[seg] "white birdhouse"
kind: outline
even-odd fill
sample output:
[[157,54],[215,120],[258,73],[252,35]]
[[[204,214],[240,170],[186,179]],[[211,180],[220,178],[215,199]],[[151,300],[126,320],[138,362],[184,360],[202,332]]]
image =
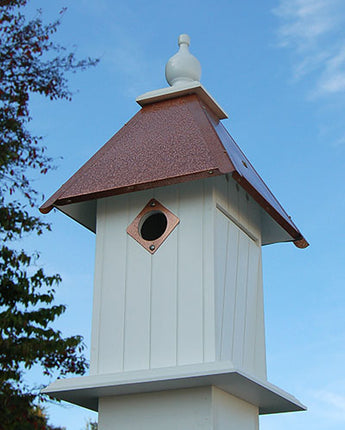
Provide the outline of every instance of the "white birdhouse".
[[261,251],[262,245],[290,241],[302,249],[309,245],[221,123],[227,115],[199,82],[201,70],[198,60],[189,53],[189,37],[182,34],[179,38],[180,50],[167,62],[166,75],[170,87],[148,93],[136,98],[142,109],[41,207],[44,213],[55,207],[96,233],[96,253],[90,375],[56,381],[43,392],[99,412],[99,428],[129,430],[258,429],[258,414],[303,410],[304,406],[295,398],[267,381],[266,370]]

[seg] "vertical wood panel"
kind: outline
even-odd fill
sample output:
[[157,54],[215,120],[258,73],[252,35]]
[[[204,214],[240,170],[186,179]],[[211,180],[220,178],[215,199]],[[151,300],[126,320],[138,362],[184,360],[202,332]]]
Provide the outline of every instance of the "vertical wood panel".
[[204,189],[203,225],[203,260],[202,264],[203,268],[203,303],[204,313],[203,318],[204,322],[203,325],[204,349],[203,358],[204,362],[209,362],[214,361],[216,356],[215,333],[215,312],[214,273],[214,240],[215,206],[213,181],[208,181],[203,181]]
[[219,176],[214,178],[212,183],[214,187],[215,201],[215,203],[217,203],[227,210],[229,209],[228,206],[228,179],[226,179],[226,176]]
[[261,234],[261,210],[257,203],[231,178],[229,178],[228,185],[228,193],[227,206],[222,206],[228,210],[233,217],[256,237],[260,240]]
[[118,199],[110,198],[106,199],[103,203],[104,216],[103,237],[102,274],[102,297],[100,335],[99,353],[101,358],[100,372],[105,373],[113,371],[121,371],[123,367],[123,350],[122,352],[123,338],[124,304],[125,288],[126,246],[127,236],[124,227],[127,223],[128,219],[127,204],[127,196],[122,196]]
[[172,366],[176,365],[176,305],[176,292],[177,286],[176,273],[170,273],[166,269],[168,260],[172,266],[176,268],[177,258],[177,235],[174,231],[170,240],[170,246],[166,247],[162,246],[154,256],[152,263],[152,288],[151,311],[151,319],[150,323],[151,331],[150,360],[150,367],[157,367]]
[[258,280],[257,303],[256,333],[255,352],[255,362],[254,364],[255,374],[257,374],[264,379],[267,378],[266,363],[265,331],[264,320],[264,311],[263,292],[262,269],[262,257],[261,252],[259,257],[258,274]]
[[[226,210],[216,214],[215,245],[215,272],[216,304],[216,324],[217,339],[221,336],[219,359],[224,360],[232,360],[235,366],[261,376],[265,359],[263,354],[264,346],[264,329],[263,308],[259,295],[262,288],[260,283],[261,269],[259,262],[261,254],[260,211],[253,199],[230,178],[227,184],[227,198],[226,207],[222,196],[224,184],[220,182],[216,184],[216,203]],[[227,224],[228,235],[225,234]],[[227,254],[224,262],[224,252]],[[252,237],[257,239],[255,242]]]
[[[150,354],[150,346],[151,278],[151,254],[149,253],[132,238],[128,238],[128,245],[126,283],[126,299],[124,336],[124,370],[144,369],[149,368]],[[129,217],[130,222],[134,219],[151,198],[152,194],[148,192],[144,192],[129,195],[130,206]]]
[[91,340],[90,363],[90,375],[99,373],[99,352],[100,330],[101,304],[102,302],[102,291],[103,256],[104,234],[103,228],[104,226],[104,219],[105,215],[103,210],[101,210],[102,205],[102,201],[99,199],[97,206],[96,240],[95,260],[94,283],[93,300],[92,323]]
[[[151,325],[150,367],[176,366],[176,353],[177,347],[176,343],[177,311],[177,257],[178,235],[178,227],[177,227],[152,257],[152,281],[151,304]],[[167,187],[162,189],[157,189],[154,194],[155,198],[175,214],[178,212],[178,187]]]
[[237,193],[238,197],[238,221],[246,228],[250,230],[250,227],[248,221],[248,201],[249,199],[247,194],[243,189],[243,188],[237,185],[236,189],[238,189]]
[[179,228],[178,279],[178,326],[177,330],[178,338],[178,364],[182,364],[202,362],[203,358],[203,285],[202,275],[203,271],[202,266],[202,217],[199,215],[202,213],[203,203],[200,197],[200,188],[203,184],[199,181],[186,183],[181,189],[180,198],[180,208],[179,217],[181,221]]
[[229,220],[226,239],[228,243],[227,250],[227,254],[226,275],[224,281],[224,298],[223,309],[224,307],[222,326],[222,341],[221,360],[234,360],[234,355],[233,351],[234,347],[234,342],[236,338],[235,333],[236,328],[235,321],[236,316],[238,313],[236,309],[237,303],[237,295],[239,255],[238,255],[240,244],[240,232],[236,226]]
[[237,184],[232,178],[229,178],[228,182],[227,183],[228,192],[227,197],[228,195],[227,204],[227,208],[226,208],[231,214],[233,216],[238,220],[239,220],[239,188]]
[[215,209],[215,295],[216,337],[217,359],[221,360],[222,342],[222,333],[224,325],[224,312],[228,311],[228,308],[224,305],[225,290],[227,286],[226,280],[228,255],[227,249],[229,241],[228,240],[228,234],[229,222],[227,219],[219,210]]
[[248,266],[248,242],[249,240],[243,232],[239,230],[239,240],[238,255],[237,274],[236,287],[235,310],[234,326],[233,349],[233,362],[237,365],[243,366],[243,349],[245,325],[245,310],[247,286]]
[[248,228],[252,231],[259,241],[259,245],[261,246],[261,209],[258,204],[254,201],[252,197],[249,197],[247,210],[248,222]]
[[250,240],[249,243],[248,277],[247,284],[246,320],[244,341],[243,365],[244,369],[252,373],[254,369],[255,354],[257,311],[258,313],[257,304],[258,274],[258,270],[260,247]]

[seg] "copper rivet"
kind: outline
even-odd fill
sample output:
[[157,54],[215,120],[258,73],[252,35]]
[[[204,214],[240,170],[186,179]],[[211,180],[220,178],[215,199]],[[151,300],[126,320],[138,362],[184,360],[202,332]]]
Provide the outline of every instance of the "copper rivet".
[[151,202],[150,206],[153,207],[157,206],[156,205],[156,203],[155,202]]
[[151,248],[149,249],[153,251],[155,248],[154,244],[153,246],[152,244],[149,248]]

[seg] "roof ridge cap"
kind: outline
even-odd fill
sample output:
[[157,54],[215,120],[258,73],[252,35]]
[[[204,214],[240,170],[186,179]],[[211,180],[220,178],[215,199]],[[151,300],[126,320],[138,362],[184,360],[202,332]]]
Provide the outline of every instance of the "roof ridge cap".
[[145,93],[141,95],[136,98],[136,102],[142,107],[146,105],[183,96],[192,94],[196,94],[211,110],[217,117],[219,119],[224,119],[229,118],[227,114],[223,109],[204,87],[199,81],[195,81],[185,84],[181,84],[170,87],[163,88]]

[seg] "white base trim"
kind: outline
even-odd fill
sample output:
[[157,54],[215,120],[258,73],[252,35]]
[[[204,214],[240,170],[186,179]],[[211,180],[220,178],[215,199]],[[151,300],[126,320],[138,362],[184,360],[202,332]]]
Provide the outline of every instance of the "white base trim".
[[307,408],[290,394],[271,384],[266,381],[261,381],[233,367],[231,362],[215,362],[202,364],[180,366],[176,367],[124,372],[112,374],[95,375],[66,379],[59,379],[44,389],[42,393],[94,410],[98,411],[98,401],[99,397],[114,396],[150,392],[206,386],[216,386],[224,391],[250,403],[258,407],[260,414],[265,414],[305,410]]

